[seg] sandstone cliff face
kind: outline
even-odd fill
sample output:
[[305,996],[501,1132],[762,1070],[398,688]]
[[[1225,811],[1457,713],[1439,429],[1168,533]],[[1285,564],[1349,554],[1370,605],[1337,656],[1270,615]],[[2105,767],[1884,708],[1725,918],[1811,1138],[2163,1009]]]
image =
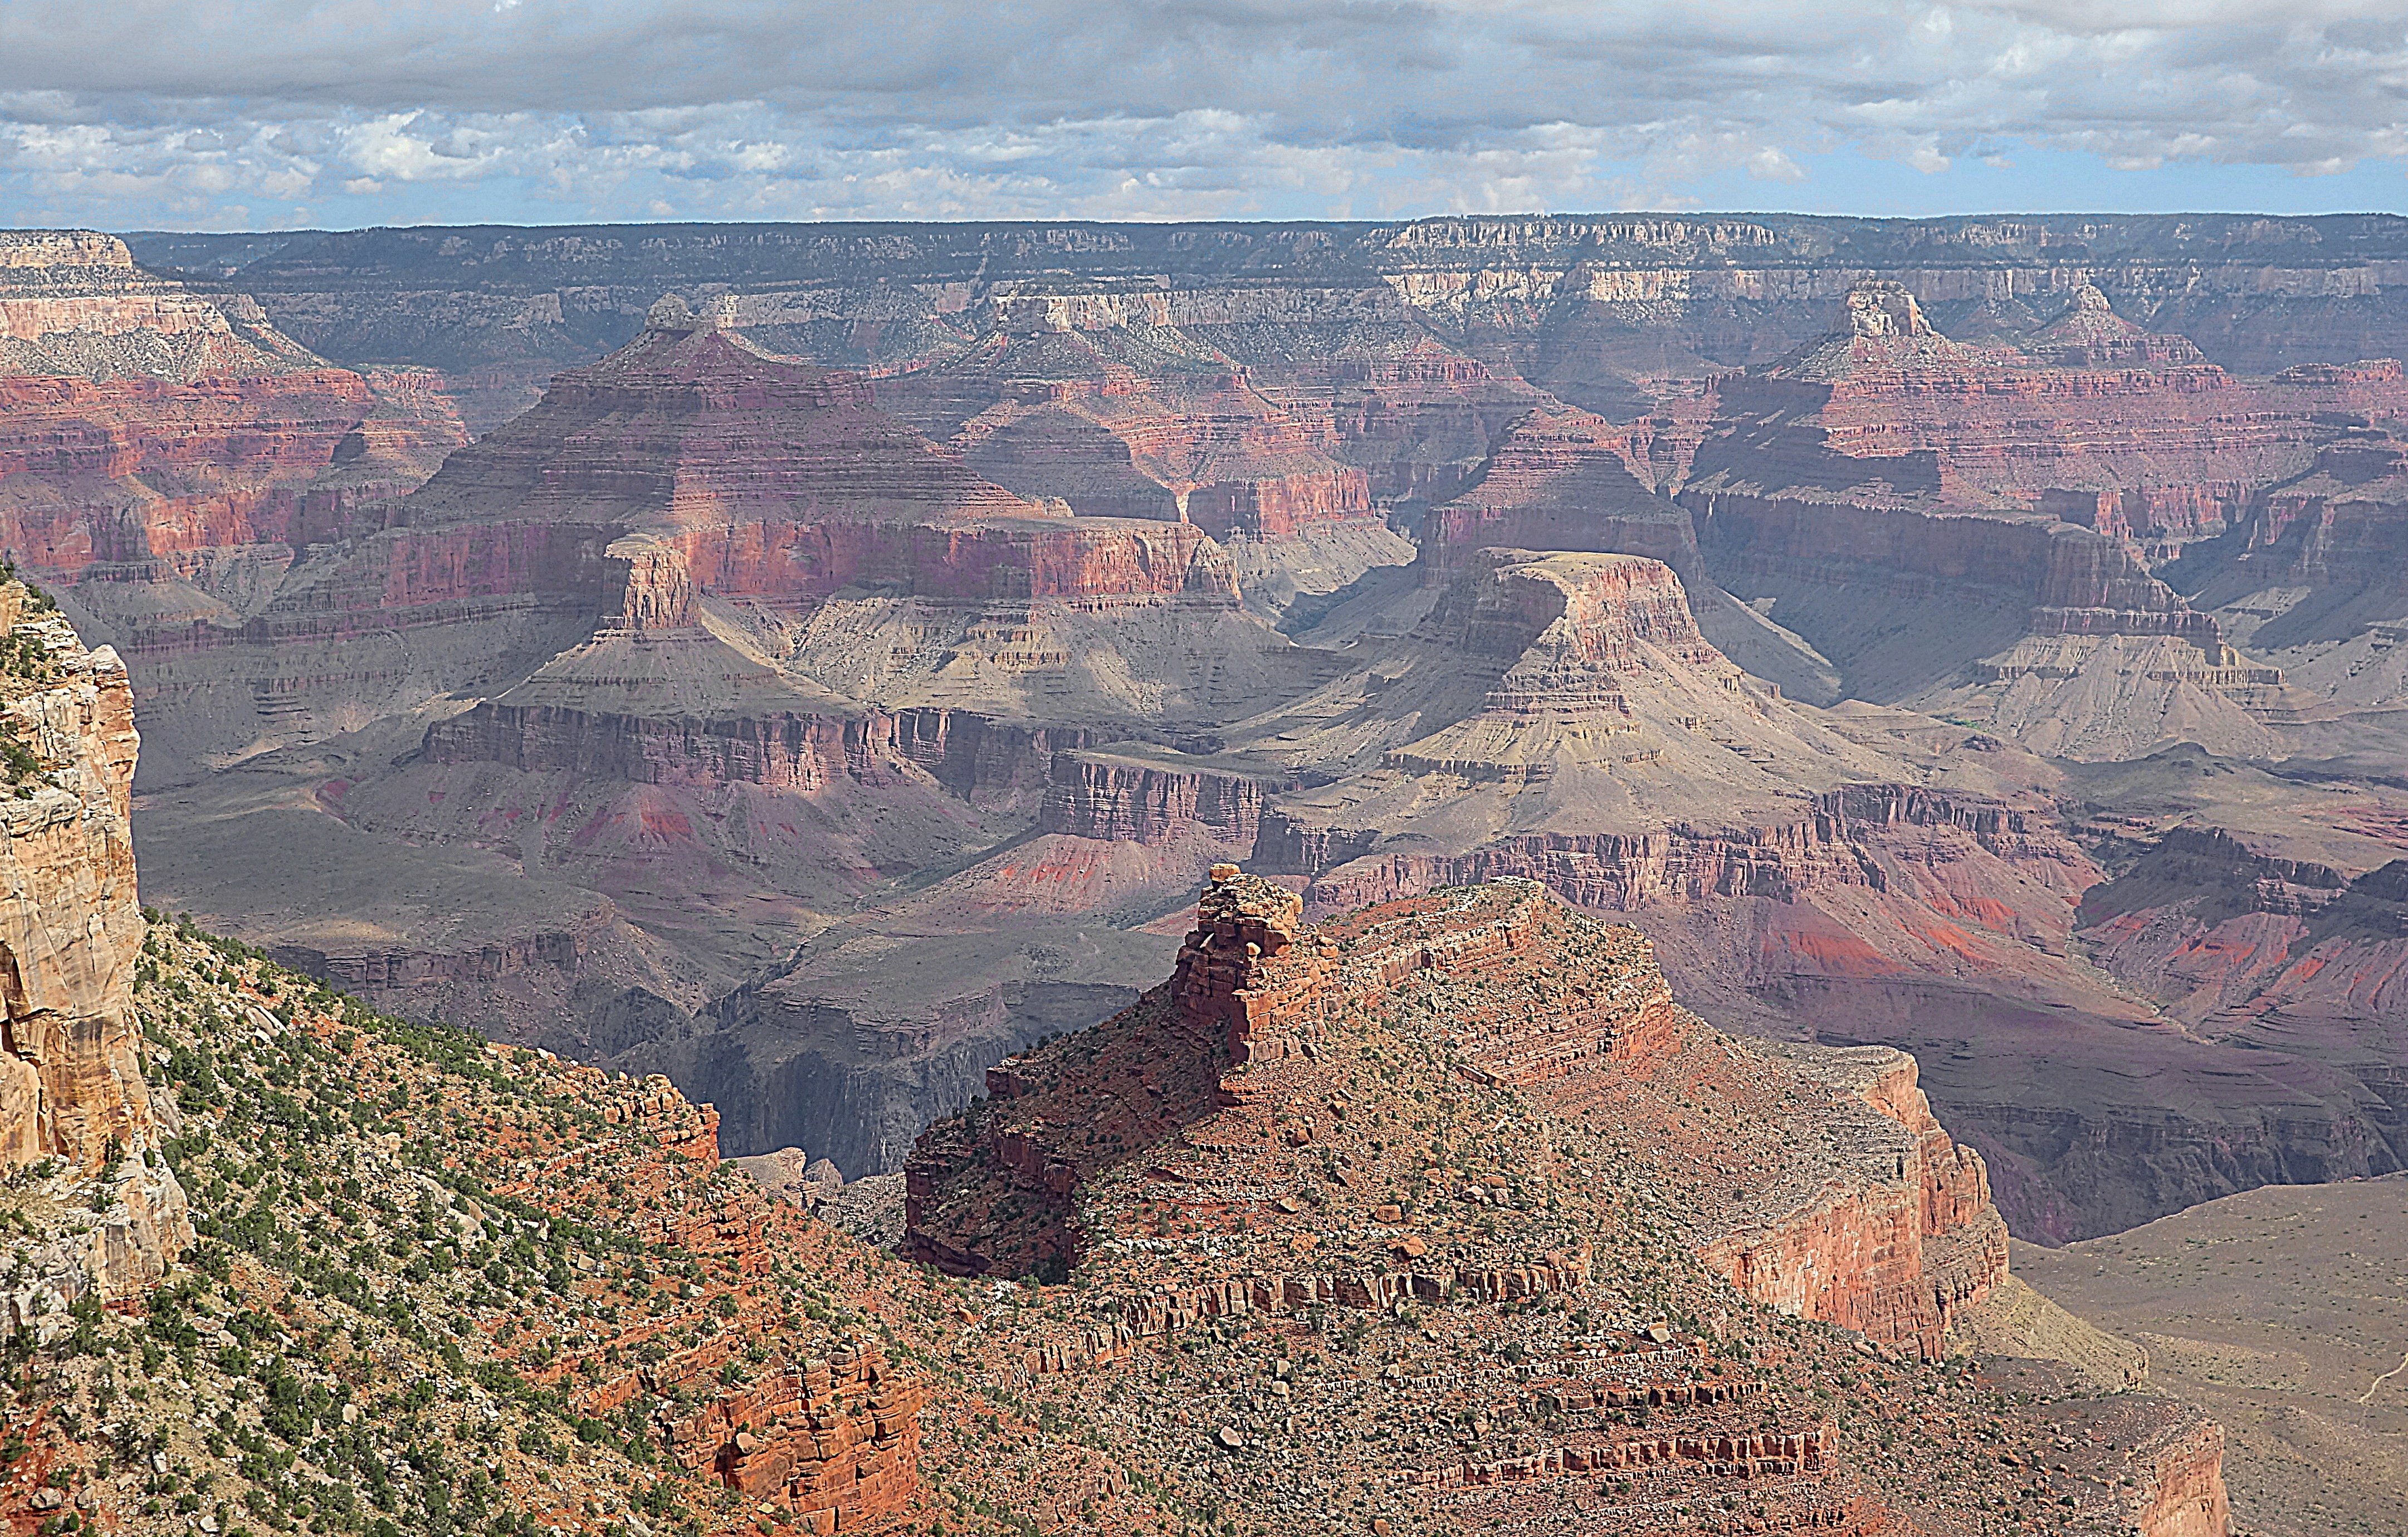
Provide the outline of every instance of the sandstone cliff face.
[[[1893,877],[1878,852],[1881,836],[1895,829],[1930,829],[1959,838],[2004,860],[2068,866],[2057,884],[2078,884],[2088,864],[2072,845],[2026,809],[1899,784],[1860,783],[1829,792],[1795,823],[1724,833],[1689,826],[1625,834],[1535,834],[1503,840],[1455,856],[1398,855],[1331,865],[1313,863],[1309,830],[1283,822],[1274,829],[1300,863],[1273,867],[1313,875],[1309,890],[1318,910],[1333,911],[1434,887],[1515,876],[1538,881],[1577,907],[1628,912],[1654,903],[1692,903],[1716,897],[1755,897],[1799,902],[1818,887],[1847,884],[1885,891]],[[1366,832],[1326,834],[1332,857],[1376,837]]]
[[488,700],[429,729],[423,743],[430,761],[442,764],[497,763],[529,774],[561,773],[638,783],[753,784],[811,796],[843,781],[874,786],[919,782],[969,800],[1047,783],[1047,765],[1060,750],[1083,745],[1089,734],[1078,727],[1038,728],[941,709],[838,716],[754,715],[715,720],[637,716]]
[[7,1102],[0,1153],[12,1168],[49,1155],[96,1162],[110,1141],[125,1146],[156,1141],[139,1070],[130,1005],[133,971],[142,935],[130,825],[131,783],[137,743],[125,669],[110,649],[88,654],[55,610],[31,610],[23,586],[0,587],[0,621],[21,656],[30,639],[46,661],[18,664],[7,682],[9,722],[50,769],[23,775],[0,811],[8,826],[9,904],[0,941],[0,986],[7,995]]
[[1714,569],[1727,580],[1797,566],[1870,567],[1873,588],[1918,583],[1928,590],[1983,589],[2029,610],[2028,621],[2036,633],[2172,634],[2212,642],[2221,639],[2214,616],[2194,611],[2116,541],[2092,532],[2039,519],[2009,520],[1875,509],[1784,497],[1767,499],[1689,492],[1683,496],[1697,511],[1699,534]]
[[1873,1162],[1893,1157],[1896,1179],[1857,1189],[1828,1187],[1799,1210],[1704,1243],[1700,1257],[1749,1296],[1787,1311],[1834,1322],[1881,1341],[1912,1343],[1928,1357],[1937,1357],[1957,1312],[1977,1305],[2007,1270],[2006,1227],[1991,1201],[1985,1166],[1974,1149],[1956,1143],[1938,1123],[1917,1084],[1915,1060],[1889,1048],[1861,1048],[1829,1056],[1790,1056],[1799,1071],[1870,1106],[1905,1136],[1870,1139],[1862,1150]]
[[2150,1449],[2148,1474],[2129,1513],[2133,1530],[2144,1537],[2223,1537],[2231,1530],[2229,1495],[2221,1473],[2225,1438],[2222,1427],[2210,1423],[2168,1429]]
[[[406,378],[364,376],[322,367],[236,379],[211,378],[190,383],[144,379],[93,381],[67,376],[0,378],[0,533],[22,561],[59,576],[104,582],[185,582],[200,588],[184,598],[213,613],[244,595],[227,589],[212,564],[249,559],[288,565],[301,547],[370,532],[381,525],[381,507],[417,484],[459,438],[442,402],[418,397]],[[217,608],[202,596],[222,593]]]
[[155,1160],[161,1136],[144,1083],[132,994],[143,936],[129,816],[137,740],[125,668],[110,649],[88,652],[56,610],[12,580],[0,587],[0,630],[8,646],[0,724],[27,756],[8,769],[12,787],[0,800],[0,872],[8,889],[0,925],[0,1162],[12,1171],[56,1157],[104,1182],[93,1223],[52,1243],[7,1302],[10,1329],[27,1327],[26,1304],[45,1290],[64,1300],[93,1287],[113,1300],[157,1278],[192,1238],[181,1188]]

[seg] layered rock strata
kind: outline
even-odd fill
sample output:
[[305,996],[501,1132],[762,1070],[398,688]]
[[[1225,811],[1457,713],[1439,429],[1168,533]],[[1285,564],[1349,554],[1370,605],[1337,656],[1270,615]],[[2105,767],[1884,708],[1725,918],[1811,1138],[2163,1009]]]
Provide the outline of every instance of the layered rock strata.
[[832,232],[822,226],[752,226],[738,240],[714,228],[400,230],[285,237],[262,255],[259,237],[143,237],[161,260],[204,266],[220,245],[284,327],[333,357],[382,359],[411,352],[492,398],[480,420],[507,420],[552,371],[624,342],[663,288],[738,296],[741,324],[767,345],[840,366],[902,368],[955,353],[1005,321],[1034,330],[1132,320],[1175,326],[1266,374],[1283,363],[1302,372],[1330,356],[1376,364],[1433,338],[1595,409],[1629,404],[1652,380],[1770,361],[1821,334],[1832,305],[1870,273],[1896,277],[1947,325],[1988,309],[2012,317],[2018,336],[2049,323],[2095,285],[2137,323],[2193,338],[2224,367],[2253,373],[2408,352],[2408,340],[2383,295],[2408,234],[2395,218],[1998,216],[1864,221],[1805,215],[1476,216],[1390,223],[1241,224],[911,224]]
[[[1339,1020],[1398,1006],[1425,982],[1476,996],[1513,976],[1532,978],[1527,997],[1491,996],[1476,1019],[1453,1022],[1449,1065],[1462,1080],[1593,1106],[1608,1083],[1645,1079],[1694,1049],[1706,1027],[1675,1005],[1643,939],[1584,924],[1526,883],[1446,893],[1313,931],[1300,927],[1300,899],[1285,888],[1217,866],[1170,981],[1105,1030],[1124,1062],[1167,1056],[1142,1087],[1151,1106],[1058,1059],[1012,1058],[989,1072],[990,1112],[932,1133],[907,1169],[909,1243],[923,1260],[970,1271],[1084,1262],[1104,1237],[1082,1227],[1082,1188],[1129,1159],[1182,1159],[1168,1144],[1201,1153],[1202,1164],[1175,1177],[1200,1189],[1284,1180],[1275,1165],[1304,1166],[1326,1139],[1304,1111],[1341,1052]],[[1903,1053],[1874,1051],[1838,1056],[1799,1051],[1784,1058],[1746,1055],[1752,1070],[1784,1079],[1790,1063],[1864,1142],[1843,1144],[1827,1185],[1793,1206],[1776,1198],[1756,1227],[1706,1239],[1702,1257],[1753,1299],[1936,1355],[1953,1309],[1977,1301],[2005,1267],[2005,1240],[1978,1155],[1951,1142],[1932,1119]],[[1358,1276],[1261,1275],[1182,1305],[1205,1314],[1236,1305],[1275,1312],[1325,1300],[1383,1308],[1402,1298],[1491,1294],[1501,1300],[1582,1289],[1589,1269],[1586,1239],[1570,1238],[1540,1254],[1453,1250],[1441,1263]],[[1034,1202],[1055,1225],[993,1226],[999,1211]],[[1340,1198],[1382,1185],[1369,1174],[1336,1181]],[[1737,1228],[1719,1200],[1703,1226]]]
[[1424,529],[1427,579],[1436,580],[1463,565],[1469,552],[1489,546],[1550,551],[1593,551],[1647,556],[1663,562],[1693,582],[1704,572],[1688,512],[1663,498],[1630,467],[1628,435],[1592,413],[1533,411],[1504,433],[1472,487],[1430,510]]
[[[1507,1086],[1458,1075],[1369,1020],[1297,1014],[1273,1034],[1321,1055],[1252,1060],[1240,1076],[1308,1063],[1329,1092],[1264,1100],[1279,1135],[1223,1137],[1205,1122],[1136,1155],[1149,1195],[1132,1203],[1106,1171],[1082,1204],[1113,1226],[1070,1286],[957,1282],[867,1248],[718,1164],[710,1112],[666,1087],[376,1015],[230,942],[165,922],[151,928],[139,1002],[188,1120],[167,1150],[198,1190],[208,1285],[164,1289],[142,1313],[81,1308],[17,1392],[15,1475],[0,1483],[0,1519],[138,1530],[194,1481],[231,1509],[274,1509],[285,1472],[218,1432],[217,1413],[261,1416],[243,1435],[317,1437],[369,1454],[312,1464],[310,1504],[432,1529],[459,1520],[598,1530],[674,1521],[701,1532],[1133,1531],[1221,1520],[1301,1537],[1350,1502],[1360,1525],[1577,1533],[1977,1530],[2003,1501],[2063,1514],[2068,1529],[2220,1536],[2216,1438],[2191,1415],[2141,1392],[2097,1397],[2041,1361],[1930,1362],[1752,1299],[1692,1257],[1697,1198],[1754,1173],[1736,1094],[1812,1091],[1807,1080],[1751,1081],[1767,1061],[1682,1021],[1655,990],[1612,1001],[1642,1019],[1676,1016],[1669,1057],[1551,1068]],[[1348,932],[1299,930],[1275,890],[1228,873],[1211,927],[1290,944],[1255,968],[1195,979],[1202,1036],[1226,1040],[1231,1009],[1326,939],[1417,1013],[1485,1040],[1516,1008],[1598,979],[1581,940],[1629,959],[1630,941],[1526,901],[1455,892]],[[194,1352],[179,1390],[119,1396],[105,1423],[80,1406],[157,1329]],[[1017,1102],[1056,1100],[1092,1042],[1075,1034],[1026,1056]],[[1196,1176],[1277,1147],[1319,1171],[1281,1189]],[[1470,1268],[1455,1250],[1591,1228],[1600,1242]],[[1784,1129],[1894,1122],[1845,1091]],[[1431,1132],[1428,1191],[1387,1191],[1382,1177]],[[1467,972],[1398,964],[1393,941],[1482,958]],[[436,1427],[476,1456],[440,1467],[411,1460]],[[1549,1092],[1604,1073],[1620,1092],[1578,1103]],[[262,1200],[250,1185],[271,1150],[288,1185]],[[350,1263],[328,1265],[301,1235],[340,1232]],[[1243,1280],[1261,1253],[1287,1277],[1275,1296]]]
[[40,1297],[61,1304],[92,1290],[116,1301],[159,1277],[192,1239],[182,1189],[156,1159],[161,1132],[145,1084],[132,995],[144,939],[129,818],[137,740],[125,667],[108,647],[88,652],[51,602],[12,579],[0,586],[0,742],[7,749],[7,790],[0,791],[1,868],[9,894],[0,917],[0,1165],[47,1177],[64,1161],[71,1178],[98,1181],[88,1206],[95,1219],[52,1238],[31,1269],[11,1279],[5,1322],[11,1331],[34,1326]]
[[[206,296],[135,267],[122,241],[85,232],[12,235],[0,274],[0,549],[54,583],[79,622],[128,656],[153,739],[153,767],[192,768],[185,750],[224,700],[197,697],[179,676],[192,654],[212,651],[265,608],[291,571],[324,549],[382,529],[390,504],[420,483],[462,438],[460,422],[430,372],[407,369],[341,370],[276,331],[254,304],[237,295]],[[278,714],[295,682],[289,675],[243,703],[242,714]],[[336,663],[337,678],[355,682],[354,669]]]
[[220,301],[189,291],[184,284],[138,268],[123,239],[96,232],[29,230],[0,235],[0,374],[76,377],[100,381],[122,378],[166,380],[187,384],[205,378],[260,375],[323,366],[322,361],[275,330],[256,303],[240,296]]
[[[990,1072],[988,1101],[930,1129],[907,1170],[908,1243],[920,1258],[958,1273],[1070,1282],[1081,1307],[1042,1326],[1022,1357],[1030,1391],[1137,1406],[1127,1424],[1141,1443],[1172,1404],[1141,1386],[1176,1359],[1252,1359],[1254,1369],[1180,1378],[1175,1436],[1202,1439],[1205,1454],[1169,1455],[1241,1502],[1324,1486],[1339,1444],[1375,1512],[1401,1501],[1409,1521],[1621,1532],[1698,1524],[1726,1488],[1743,1487],[1766,1530],[1948,1530],[1939,1481],[1864,1480],[1865,1457],[1828,1410],[1803,1411],[1787,1374],[1812,1348],[1789,1329],[1847,1329],[1870,1378],[1939,1356],[1947,1324],[2005,1274],[2004,1236],[1977,1156],[1938,1128],[1902,1053],[1755,1047],[1718,1033],[1676,1004],[1638,934],[1579,917],[1524,882],[1450,890],[1305,927],[1294,892],[1225,866],[1213,871],[1172,978],[1115,1020],[1010,1058]],[[2052,1398],[2133,1480],[2050,1479],[2098,1519],[2181,1533],[2222,1491],[2187,1451],[2209,1444],[2199,1421],[2170,1403]],[[1914,1459],[1956,1434],[1945,1414],[1910,1417],[1895,1454]],[[1331,1389],[1320,1352],[1397,1332]]]
[[1891,1123],[1870,1150],[1875,1157],[1897,1149],[1898,1182],[1858,1193],[1830,1188],[1808,1213],[1710,1240],[1700,1250],[1702,1259],[1758,1301],[1836,1323],[1879,1340],[1912,1340],[1926,1356],[1937,1356],[1959,1312],[1978,1305],[2007,1270],[2006,1228],[1991,1201],[1987,1171],[1979,1154],[1947,1135],[1916,1084],[1917,1066],[1913,1056],[1891,1048],[1870,1046],[1830,1056],[1795,1053],[1787,1060],[1839,1097],[1859,1099]]

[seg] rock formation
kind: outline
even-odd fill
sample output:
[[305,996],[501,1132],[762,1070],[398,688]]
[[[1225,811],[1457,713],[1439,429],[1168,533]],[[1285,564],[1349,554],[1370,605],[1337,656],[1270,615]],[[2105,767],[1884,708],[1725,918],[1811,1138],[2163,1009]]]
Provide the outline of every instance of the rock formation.
[[122,238],[90,231],[12,231],[0,234],[0,375],[79,377],[97,381],[123,379],[162,380],[188,385],[206,378],[232,378],[323,367],[322,361],[275,330],[256,303],[241,298],[216,302],[138,267]]
[[[957,1273],[1073,1281],[1083,1309],[1046,1330],[1026,1356],[1031,1383],[1110,1378],[1209,1340],[1268,1339],[1273,1383],[1193,1421],[1244,1501],[1252,1450],[1272,1453],[1287,1487],[1326,1480],[1312,1429],[1327,1387],[1293,1365],[1317,1334],[1405,1330],[1347,1418],[1370,1444],[1354,1452],[1459,1523],[1501,1520],[1558,1479],[1584,1487],[1583,1530],[1637,1530],[1697,1493],[1691,1479],[1711,1470],[1756,1479],[1759,1522],[1875,1530],[1939,1494],[1929,1480],[1890,1483],[1871,1501],[1832,1423],[1784,1419],[1778,1351],[1737,1368],[1755,1316],[1822,1319],[1859,1334],[1874,1359],[1937,1358],[1955,1312],[1976,1305],[2006,1272],[2005,1239],[1978,1156],[1941,1130],[1915,1087],[1913,1059],[1888,1049],[1758,1048],[1722,1035],[1677,1005],[1639,934],[1578,917],[1528,882],[1436,892],[1306,928],[1292,891],[1227,865],[1213,869],[1171,979],[1113,1020],[998,1064],[985,1101],[929,1130],[907,1170],[909,1243],[915,1257]],[[2147,1531],[2184,1532],[2219,1501],[2210,1428],[2160,1405],[2115,1434],[2164,1464],[2105,1503]],[[1391,1440],[1387,1422],[1453,1404],[1478,1439],[1511,1391],[1525,1393],[1547,1429],[1496,1454],[1446,1447],[1444,1421]],[[1498,1344],[1523,1319],[1570,1316],[1570,1333],[1553,1353]],[[1618,1428],[1661,1412],[1670,1427],[1636,1437]]]
[[56,1235],[9,1280],[2,1325],[11,1333],[32,1327],[47,1302],[61,1307],[92,1290],[108,1301],[125,1298],[161,1275],[192,1237],[180,1187],[156,1158],[162,1133],[145,1085],[133,992],[145,930],[137,895],[130,812],[137,740],[125,667],[108,647],[88,652],[50,599],[10,579],[0,586],[0,742],[6,753],[7,789],[0,796],[7,898],[0,929],[0,1167],[17,1174],[37,1164],[44,1178],[63,1160],[70,1179],[97,1182],[89,1207],[96,1218]]
[[[1387,529],[1373,505],[1372,477],[1352,460],[1335,394],[1283,403],[1258,391],[1244,366],[1172,323],[1176,307],[1155,302],[1131,305],[1091,294],[1043,294],[1024,286],[996,300],[985,323],[994,327],[953,357],[877,383],[881,402],[958,448],[976,470],[1031,496],[1057,501],[1077,514],[1190,522],[1224,544],[1238,547],[1258,601],[1274,613],[1298,595],[1322,595],[1343,587],[1372,567],[1410,559],[1411,547]],[[1424,427],[1389,434],[1380,466],[1383,488],[1399,474],[1395,459],[1421,460],[1430,450]],[[1431,470],[1402,469],[1408,485],[1428,480]]]
[[[195,1190],[196,1267],[136,1312],[80,1307],[39,1343],[14,1400],[0,1519],[110,1530],[248,1514],[428,1530],[466,1521],[604,1531],[672,1524],[709,1533],[1142,1530],[1213,1517],[1301,1537],[1343,1501],[1374,1532],[1521,1521],[1547,1532],[1691,1530],[1952,1530],[2020,1496],[2077,1524],[2166,1537],[2222,1533],[2217,1437],[2180,1405],[2136,1391],[2102,1398],[2043,1361],[1931,1359],[1923,1324],[2000,1269],[1978,1165],[1928,1122],[1896,1053],[1750,1049],[1674,1006],[1636,936],[1577,917],[1526,884],[1443,894],[1307,931],[1291,892],[1219,870],[1175,979],[1118,1022],[1065,1037],[996,1070],[997,1109],[1056,1152],[1074,1142],[1042,1110],[1107,1103],[1084,1141],[1112,1154],[1035,1184],[1010,1137],[984,1142],[1028,1192],[1068,1183],[1088,1246],[1070,1286],[954,1281],[865,1247],[718,1163],[713,1113],[667,1086],[387,1018],[185,923],[150,926],[136,1002],[185,1120],[165,1151]],[[1836,1285],[1813,1298],[1727,1278],[1718,1241],[1828,1254]],[[1922,1264],[1834,1229],[1835,1197],[1916,1209]],[[165,1336],[192,1357],[131,1395],[114,1390],[116,1363]],[[1862,1332],[1806,1315],[1834,1299],[1882,1302]],[[1005,1203],[985,1230],[1044,1228],[1043,1207]],[[325,1447],[296,1480],[264,1445]]]
[[[2089,289],[2031,354],[1956,344],[1937,332],[1901,284],[1870,280],[1850,293],[1833,335],[1768,367],[1716,381],[1715,427],[1700,440],[1680,480],[1679,499],[1695,512],[1706,569],[1835,661],[1854,690],[1986,722],[2043,752],[2090,760],[2135,757],[2179,739],[2249,756],[2281,752],[2282,740],[2266,721],[2286,707],[2281,671],[2237,656],[2212,613],[2194,610],[2148,567],[2237,520],[2253,489],[2305,463],[2336,428],[2314,410],[2282,409],[2253,387],[2176,348],[2133,341]],[[1853,595],[1882,591],[1878,610]]]
[[[1179,1170],[1180,1182],[1203,1187],[1292,1184],[1295,1171],[1335,1151],[1354,1171],[1334,1181],[1340,1205],[1421,1186],[1380,1210],[1421,1210],[1443,1197],[1444,1171],[1379,1169],[1381,1147],[1355,1148],[1341,1108],[1317,1131],[1304,1107],[1348,1102],[1343,1020],[1428,1009],[1437,993],[1481,1000],[1478,1014],[1451,1024],[1449,1070],[1474,1085],[1524,1088],[1595,1137],[1595,1107],[1625,1097],[1608,1084],[1682,1081],[1670,1065],[1706,1049],[1815,1099],[1823,1113],[1852,1118],[1829,1171],[1787,1170],[1761,1195],[1720,1190],[1695,1218],[1702,1260],[1756,1300],[1938,1356],[1952,1308],[1977,1302],[2006,1266],[2004,1237],[1979,1156],[1942,1133],[1915,1086],[1914,1060],[1895,1051],[1758,1053],[1717,1035],[1675,1005],[1642,938],[1578,921],[1532,882],[1449,892],[1304,931],[1294,892],[1217,866],[1170,981],[1099,1030],[1121,1071],[1141,1065],[1142,1099],[1072,1058],[1083,1046],[1011,1058],[988,1073],[992,1108],[930,1133],[907,1171],[909,1244],[924,1261],[977,1272],[1080,1266],[1111,1237],[1093,1225],[1086,1185],[1132,1159],[1166,1157],[1165,1142],[1209,1152],[1203,1166]],[[1331,1292],[1368,1306],[1504,1281],[1507,1295],[1580,1288],[1569,1249],[1453,1248],[1426,1231],[1421,1254],[1445,1253],[1453,1273],[1328,1281],[1276,1274],[1241,1280],[1273,1313]],[[1799,1129],[1766,1125],[1759,1134],[1796,1146]],[[1745,1164],[1769,1156],[1726,1144],[1724,1154]],[[1280,1226],[1273,1201],[1256,1218]]]
[[2074,290],[2071,306],[2061,315],[2028,337],[2022,349],[2043,361],[2065,367],[2116,366],[2186,366],[2207,362],[2204,353],[2186,337],[2150,332],[2116,313],[2109,297],[2093,283],[2086,282]]
[[1627,436],[1590,412],[1532,412],[1506,432],[1473,487],[1432,509],[1425,529],[1431,575],[1451,572],[1475,549],[1493,546],[1551,551],[1593,551],[1648,556],[1664,562],[1691,582],[1705,579],[1690,517],[1634,474],[1625,456]]
[[[2385,598],[2354,596],[2385,549],[2382,457],[2408,406],[2375,309],[2388,222],[1834,221],[1790,219],[1455,219],[1381,226],[932,227],[716,237],[465,232],[295,237],[240,280],[331,354],[438,366],[484,436],[406,502],[379,490],[208,534],[167,582],[77,583],[69,611],[118,613],[162,784],[144,811],[157,889],[385,1002],[675,1079],[725,1107],[731,1152],[804,1144],[854,1176],[894,1168],[925,1118],[975,1093],[987,1059],[1122,1004],[1170,961],[1186,885],[1221,859],[1282,871],[1320,912],[1491,874],[1522,874],[1647,927],[1684,992],[1748,1028],[1914,1049],[1932,1102],[1984,1154],[2018,1230],[2063,1238],[2265,1177],[2386,1167],[2362,1055],[2300,1070],[2183,1032],[2082,964],[2075,904],[2117,861],[2059,834],[2068,762],[2129,759],[2187,741],[2252,760],[2306,752],[2357,775],[2391,751]],[[207,238],[143,246],[220,275]],[[67,563],[80,523],[23,519]]]

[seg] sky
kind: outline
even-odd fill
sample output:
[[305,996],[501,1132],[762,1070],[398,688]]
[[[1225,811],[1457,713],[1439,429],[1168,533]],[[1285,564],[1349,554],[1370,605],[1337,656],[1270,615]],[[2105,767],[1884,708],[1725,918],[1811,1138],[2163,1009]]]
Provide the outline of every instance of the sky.
[[1463,212],[1731,208],[1892,216],[2000,211],[2401,211],[2408,195],[2408,6],[2387,3],[2053,0],[2007,5],[1567,3],[1557,0],[8,0],[0,7],[0,223],[226,231],[419,223],[860,219],[1389,219]]

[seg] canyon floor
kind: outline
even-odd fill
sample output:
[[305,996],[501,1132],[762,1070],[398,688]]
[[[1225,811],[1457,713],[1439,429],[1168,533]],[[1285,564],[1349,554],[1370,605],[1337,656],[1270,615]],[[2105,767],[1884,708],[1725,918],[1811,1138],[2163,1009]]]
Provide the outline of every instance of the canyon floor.
[[2408,1354],[2408,1175],[2307,1186],[2266,1187],[2211,1201],[2128,1231],[2049,1250],[2019,1243],[2013,1248],[2014,1271],[2052,1300],[2144,1348],[2150,1384],[2214,1416],[2227,1430],[2227,1471],[2237,1530],[2272,1537],[2315,1533],[2385,1533],[2408,1530],[2408,1389],[2401,1368]]

